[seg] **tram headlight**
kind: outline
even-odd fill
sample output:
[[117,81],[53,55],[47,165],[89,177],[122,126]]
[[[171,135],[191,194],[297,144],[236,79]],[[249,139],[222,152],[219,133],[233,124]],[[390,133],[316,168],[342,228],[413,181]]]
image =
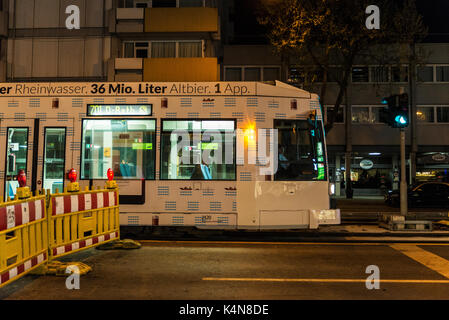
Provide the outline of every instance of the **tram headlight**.
[[335,183],[330,183],[329,186],[329,194],[330,196],[335,195]]

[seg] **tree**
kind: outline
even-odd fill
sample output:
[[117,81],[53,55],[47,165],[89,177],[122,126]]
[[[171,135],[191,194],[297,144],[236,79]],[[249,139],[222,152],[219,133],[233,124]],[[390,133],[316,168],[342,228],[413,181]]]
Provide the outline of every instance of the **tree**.
[[[289,57],[296,57],[297,61],[304,62],[312,68],[309,72],[322,75],[320,99],[325,99],[331,65],[336,64],[342,66],[342,76],[331,79],[338,83],[339,90],[326,127],[326,131],[331,131],[349,83],[353,65],[357,58],[380,55],[385,54],[384,50],[369,50],[378,45],[388,45],[413,41],[420,35],[425,34],[421,17],[417,14],[414,0],[397,1],[385,0],[375,1],[381,12],[380,29],[367,29],[365,22],[368,16],[365,12],[371,1],[365,0],[264,0],[259,19],[260,23],[268,27],[268,37],[271,43],[279,54]],[[312,84],[316,77],[309,77]]]

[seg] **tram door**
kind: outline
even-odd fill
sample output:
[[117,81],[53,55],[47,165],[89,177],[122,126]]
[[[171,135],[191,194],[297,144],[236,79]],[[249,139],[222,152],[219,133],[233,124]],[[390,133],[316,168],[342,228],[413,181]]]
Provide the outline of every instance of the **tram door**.
[[14,196],[19,185],[17,180],[17,176],[20,170],[24,170],[27,178],[27,185],[34,192],[38,190],[48,189],[54,192],[58,189],[62,191],[64,187],[64,177],[66,169],[67,150],[66,146],[67,142],[67,126],[60,126],[57,119],[9,119],[5,118],[0,123],[0,159],[6,159],[0,167],[0,178],[2,182],[0,185],[1,194],[5,200],[9,199],[14,200]]

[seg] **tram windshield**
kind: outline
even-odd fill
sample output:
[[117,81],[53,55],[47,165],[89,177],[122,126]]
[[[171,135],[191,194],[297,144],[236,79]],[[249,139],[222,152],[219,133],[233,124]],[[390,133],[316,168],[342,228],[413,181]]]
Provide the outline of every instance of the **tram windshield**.
[[320,121],[303,120],[275,120],[275,129],[278,129],[278,169],[275,175],[275,180],[282,181],[295,181],[322,180],[326,180],[326,162],[324,138],[322,127]]

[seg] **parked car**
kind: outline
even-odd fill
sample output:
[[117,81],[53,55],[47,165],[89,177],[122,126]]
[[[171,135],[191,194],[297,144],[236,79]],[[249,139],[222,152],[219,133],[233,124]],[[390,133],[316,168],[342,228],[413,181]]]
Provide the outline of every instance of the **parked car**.
[[[410,188],[407,190],[408,200],[408,207],[426,207],[449,208],[449,183],[441,182],[425,182],[427,183],[422,183]],[[400,205],[400,190],[390,191],[385,195],[385,203],[392,206],[399,207]]]

